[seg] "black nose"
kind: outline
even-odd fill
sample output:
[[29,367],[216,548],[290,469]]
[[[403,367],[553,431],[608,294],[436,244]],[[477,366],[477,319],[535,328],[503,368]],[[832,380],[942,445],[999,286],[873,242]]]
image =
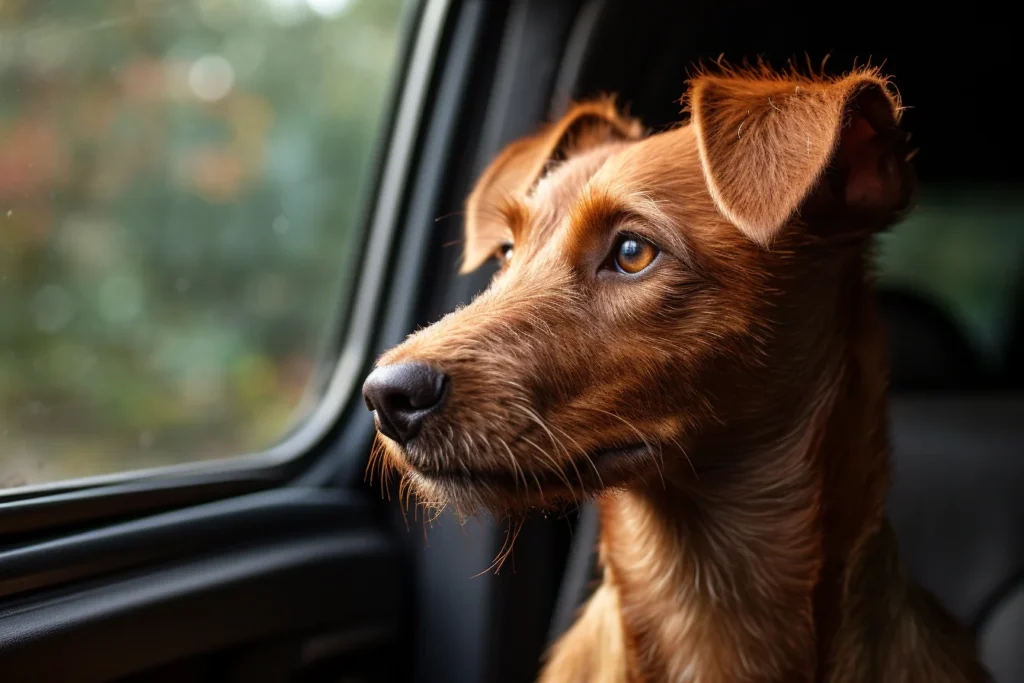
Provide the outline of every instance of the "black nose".
[[423,363],[404,363],[376,368],[365,381],[363,387],[363,396],[367,406],[371,411],[375,411],[377,427],[386,436],[404,445],[416,436],[426,416],[440,407],[446,395],[449,382],[445,374]]

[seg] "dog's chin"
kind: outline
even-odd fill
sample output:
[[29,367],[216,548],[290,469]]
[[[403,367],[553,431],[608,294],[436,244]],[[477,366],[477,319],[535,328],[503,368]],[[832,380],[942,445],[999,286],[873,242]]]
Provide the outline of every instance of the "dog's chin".
[[659,451],[649,445],[636,444],[599,450],[577,461],[569,461],[547,468],[534,470],[521,467],[514,469],[480,469],[455,461],[452,466],[440,467],[437,460],[418,453],[412,458],[403,451],[401,455],[406,478],[421,503],[434,508],[451,506],[461,515],[468,516],[484,510],[496,515],[525,513],[532,511],[552,511],[590,499],[609,489],[627,488],[639,478],[638,474],[658,466]]

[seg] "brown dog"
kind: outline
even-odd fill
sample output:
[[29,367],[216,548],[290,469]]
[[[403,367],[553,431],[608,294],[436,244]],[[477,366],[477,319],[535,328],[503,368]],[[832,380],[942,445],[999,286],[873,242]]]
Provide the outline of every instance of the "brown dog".
[[488,168],[467,202],[465,271],[496,255],[502,265],[487,292],[383,356],[364,387],[390,466],[398,468],[422,499],[469,513],[480,507],[517,512],[595,496],[601,509],[604,579],[573,627],[552,650],[541,679],[548,682],[690,681],[970,682],[987,680],[965,632],[903,574],[884,510],[889,478],[885,354],[871,289],[871,238],[908,207],[912,183],[897,97],[879,72],[864,69],[838,79],[728,70],[695,78],[689,88],[690,123],[650,137],[606,100],[578,105],[553,126],[509,146]]

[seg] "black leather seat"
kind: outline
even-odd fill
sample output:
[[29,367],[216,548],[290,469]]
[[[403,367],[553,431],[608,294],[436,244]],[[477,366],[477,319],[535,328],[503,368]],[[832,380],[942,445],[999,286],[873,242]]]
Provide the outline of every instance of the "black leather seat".
[[1024,398],[996,397],[895,397],[891,407],[891,416],[895,480],[890,499],[890,515],[901,544],[901,553],[910,573],[977,634],[979,647],[996,683],[1024,683],[1024,467]]

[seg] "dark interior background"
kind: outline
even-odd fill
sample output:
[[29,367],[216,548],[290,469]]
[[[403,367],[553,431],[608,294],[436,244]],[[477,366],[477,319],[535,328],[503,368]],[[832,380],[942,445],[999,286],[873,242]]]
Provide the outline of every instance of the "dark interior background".
[[809,62],[818,70],[826,56],[825,73],[839,74],[858,64],[881,65],[892,76],[908,108],[903,122],[921,149],[917,165],[923,182],[1008,182],[1022,180],[1022,169],[1014,155],[1019,117],[1014,107],[1019,29],[990,3],[961,3],[954,12],[926,11],[910,3],[889,3],[868,7],[814,2],[770,3],[740,1],[727,3],[608,2],[592,38],[595,48],[575,88],[576,97],[603,91],[617,92],[645,122],[656,128],[679,121],[678,101],[688,76],[700,62],[712,65],[720,54],[733,65],[762,58],[776,67],[785,67],[789,59],[802,68]]

